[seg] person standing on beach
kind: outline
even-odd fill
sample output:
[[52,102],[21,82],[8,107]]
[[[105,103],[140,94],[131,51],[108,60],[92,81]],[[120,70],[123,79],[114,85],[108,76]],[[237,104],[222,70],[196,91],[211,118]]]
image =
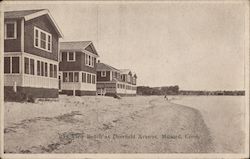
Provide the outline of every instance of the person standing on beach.
[[168,100],[167,95],[165,93],[164,99],[167,100]]

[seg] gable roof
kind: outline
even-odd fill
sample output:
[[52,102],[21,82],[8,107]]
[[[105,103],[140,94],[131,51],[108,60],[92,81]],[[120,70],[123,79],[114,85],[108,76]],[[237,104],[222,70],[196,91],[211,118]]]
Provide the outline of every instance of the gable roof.
[[135,72],[133,72],[129,69],[120,69],[122,75],[123,74],[130,74],[134,77],[137,78],[137,76]]
[[129,69],[120,69],[122,75],[123,74],[127,74],[132,73]]
[[97,71],[104,70],[110,70],[119,72],[121,71],[109,65],[102,63],[97,63],[96,71],[97,69]]
[[27,10],[11,11],[6,11],[4,14],[4,18],[7,19],[24,19],[26,21],[39,17],[45,15],[47,16],[51,23],[54,27],[56,31],[59,36],[59,37],[63,37],[63,35],[60,29],[53,18],[49,11],[50,10],[44,9],[39,9],[35,10]]
[[94,52],[92,53],[98,56],[98,54],[92,42],[90,41],[71,41],[69,42],[60,42],[60,50],[76,50],[80,51],[79,50],[81,51],[88,47],[88,46],[92,46],[90,47],[92,48]]
[[37,10],[26,10],[12,11],[6,11],[4,14],[4,18],[23,18],[28,15],[38,12],[42,11],[43,10],[45,9],[39,9]]

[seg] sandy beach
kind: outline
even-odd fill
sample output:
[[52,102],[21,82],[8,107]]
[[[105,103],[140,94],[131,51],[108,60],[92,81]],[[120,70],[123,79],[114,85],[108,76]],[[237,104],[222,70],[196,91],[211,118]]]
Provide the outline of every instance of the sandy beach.
[[109,97],[73,97],[61,96],[58,101],[40,101],[36,103],[21,103],[5,102],[5,132],[4,136],[5,142],[5,152],[8,153],[176,153],[181,152],[185,153],[208,152],[214,152],[213,140],[200,112],[196,109],[171,103],[165,100],[161,97],[154,96],[146,97],[125,97],[119,100]]

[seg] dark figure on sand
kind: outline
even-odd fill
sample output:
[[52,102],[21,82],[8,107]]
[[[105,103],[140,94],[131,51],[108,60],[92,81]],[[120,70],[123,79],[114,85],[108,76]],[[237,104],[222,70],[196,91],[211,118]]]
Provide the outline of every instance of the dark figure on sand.
[[168,100],[167,95],[165,95],[164,98],[166,100]]

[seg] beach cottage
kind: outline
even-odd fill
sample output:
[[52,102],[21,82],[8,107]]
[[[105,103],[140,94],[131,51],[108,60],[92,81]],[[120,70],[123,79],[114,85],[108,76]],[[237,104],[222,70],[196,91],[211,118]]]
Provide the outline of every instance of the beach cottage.
[[40,9],[38,10],[9,11],[4,13],[4,90],[9,92],[10,91],[18,92],[35,97],[48,97],[53,98],[58,97],[58,64],[59,44],[59,40],[63,35],[49,11],[45,9]]
[[136,74],[131,74],[133,73],[129,70],[120,70],[113,67],[109,65],[99,62],[98,61],[96,70],[97,72],[97,94],[102,95],[109,95],[114,96],[112,95],[131,96],[136,95],[136,81],[137,77]]
[[90,41],[73,41],[69,42],[61,42],[60,45],[60,55],[59,72],[60,70],[59,79],[59,89],[61,93],[69,95],[76,95],[80,96],[85,95],[96,95],[96,61],[99,56],[92,42]]
[[137,77],[136,73],[135,73],[128,69],[122,69],[120,70],[121,72],[121,78],[123,82],[127,83],[126,88],[126,93],[131,95],[135,95],[136,94],[137,86],[136,88],[137,82]]

